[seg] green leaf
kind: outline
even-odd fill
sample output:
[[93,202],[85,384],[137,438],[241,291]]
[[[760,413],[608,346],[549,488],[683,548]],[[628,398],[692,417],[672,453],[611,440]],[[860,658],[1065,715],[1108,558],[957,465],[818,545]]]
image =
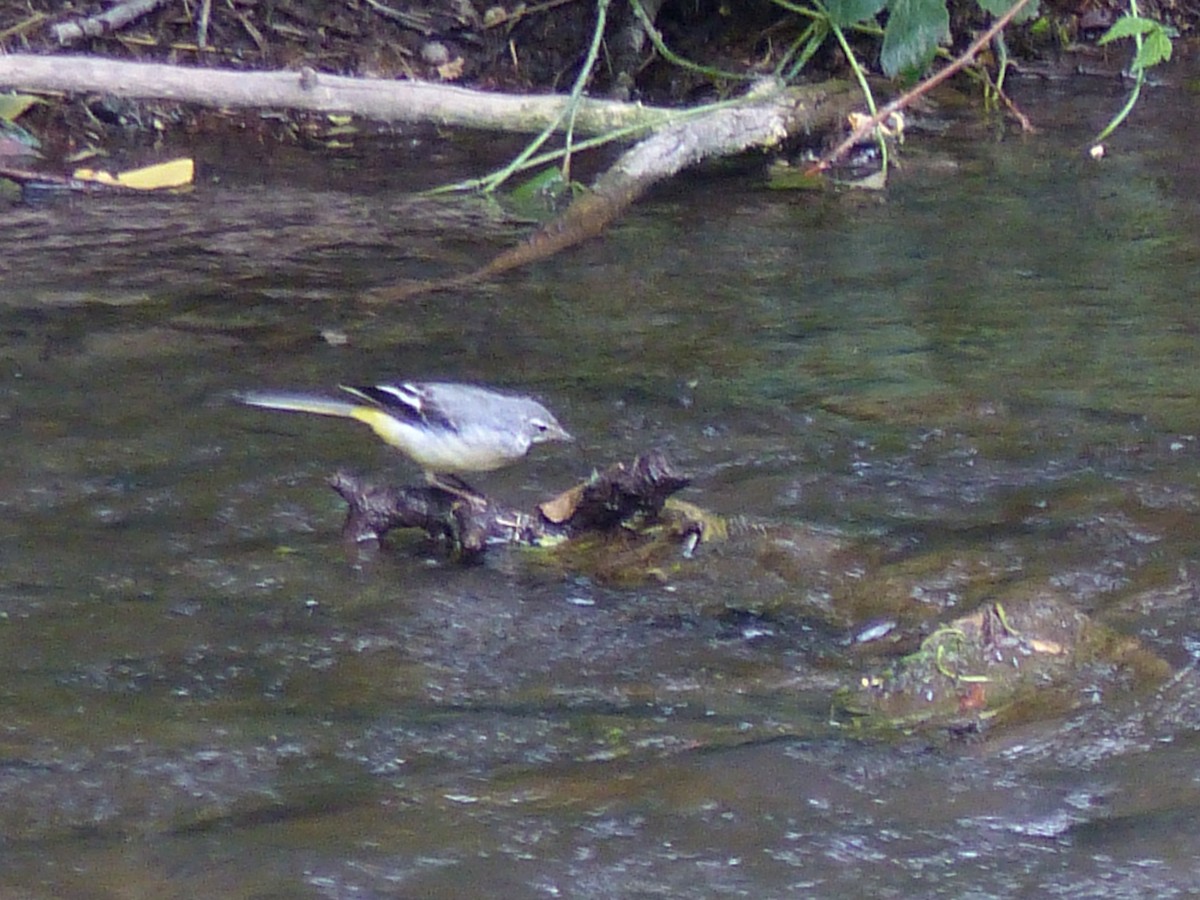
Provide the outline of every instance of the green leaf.
[[881,64],[886,74],[891,78],[904,71],[924,69],[932,59],[940,41],[949,39],[949,19],[945,0],[892,0],[881,53]]
[[1178,31],[1171,27],[1152,19],[1127,15],[1119,18],[1097,42],[1100,46],[1121,38],[1142,37],[1142,43],[1129,68],[1135,73],[1170,59],[1173,51],[1172,39],[1178,35]]
[[1097,45],[1103,45],[1115,40],[1140,34],[1144,35],[1162,26],[1157,22],[1151,19],[1136,16],[1124,15],[1117,20],[1101,38],[1097,41]]
[[825,5],[826,10],[832,22],[839,27],[845,27],[873,19],[885,6],[886,0],[828,0]]
[[13,93],[0,94],[0,119],[7,121],[13,121],[34,104],[44,102],[39,98],[32,96]]
[[1171,58],[1173,46],[1170,38],[1164,30],[1160,28],[1146,34],[1141,48],[1131,65],[1133,71],[1148,68],[1161,62],[1167,61]]
[[36,152],[41,146],[40,142],[34,135],[15,123],[0,118],[0,142],[4,142],[4,147],[0,151],[0,155],[15,155],[14,151],[19,152],[19,148],[13,145],[20,145]]
[[544,168],[511,190],[505,199],[507,208],[517,215],[526,217],[536,221],[542,221],[560,209],[560,205],[569,200],[574,186],[565,180],[561,168],[552,165]]
[[[1014,4],[1014,0],[977,0],[980,8],[999,18],[1008,12]],[[1039,11],[1039,5],[1038,0],[1030,0],[1014,18],[1011,22],[1018,23],[1028,21],[1036,17]]]

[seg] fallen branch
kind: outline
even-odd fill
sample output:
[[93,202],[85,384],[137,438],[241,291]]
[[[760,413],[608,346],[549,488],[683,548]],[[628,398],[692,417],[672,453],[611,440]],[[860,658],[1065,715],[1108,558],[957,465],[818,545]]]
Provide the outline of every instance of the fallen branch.
[[438,281],[403,282],[373,291],[367,297],[374,302],[393,302],[428,293],[459,289],[543,259],[598,235],[655,184],[704,159],[741,152],[751,148],[776,146],[791,135],[818,132],[842,122],[856,95],[846,84],[829,83],[822,85],[788,88],[762,86],[746,96],[744,104],[725,107],[663,127],[624,153],[615,164],[595,181],[591,191],[574,200],[564,213],[521,244],[502,253],[477,270]]
[[[649,136],[625,152],[594,184],[592,192],[576,200],[563,215],[522,244],[496,257],[481,269],[440,281],[396,284],[373,293],[373,300],[394,301],[419,294],[466,286],[543,259],[601,233],[652,186],[705,159],[779,144],[791,135],[819,133],[837,125],[850,109],[854,93],[842,83],[786,88],[766,79],[738,102],[720,105],[707,112],[669,110],[627,103],[581,98],[573,115],[574,131],[587,134],[650,132]],[[348,78],[318,73],[307,67],[298,72],[248,73],[73,57],[16,55],[0,56],[0,87],[77,92],[101,91],[129,98],[182,101],[225,107],[289,108],[320,112],[346,112],[381,121],[419,122],[504,131],[536,132],[566,120],[563,112],[570,100],[560,96],[517,96],[481,92],[427,82]]]
[[[0,88],[79,93],[101,92],[124,98],[182,102],[229,108],[286,108],[324,113],[349,113],[381,122],[424,122],[440,125],[534,134],[560,117],[568,99],[555,95],[526,96],[491,93],[429,82],[355,78],[318,73],[307,66],[298,71],[244,72],[99,59],[83,56],[48,56],[13,54],[0,56]],[[574,126],[576,133],[599,134],[632,127],[652,128],[666,121],[678,111],[632,103],[584,99],[575,114]]]
[[[431,540],[445,540],[465,558],[477,557],[493,544],[532,546],[590,535],[602,535],[619,530],[638,529],[657,522],[669,497],[691,481],[677,471],[659,450],[635,458],[629,465],[615,464],[555,498],[542,503],[532,514],[501,507],[484,498],[471,503],[436,487],[383,487],[339,471],[328,480],[330,485],[349,505],[342,535],[350,543],[377,543],[390,529],[411,528],[423,530]],[[703,537],[701,525],[680,529],[679,537],[692,534]]]

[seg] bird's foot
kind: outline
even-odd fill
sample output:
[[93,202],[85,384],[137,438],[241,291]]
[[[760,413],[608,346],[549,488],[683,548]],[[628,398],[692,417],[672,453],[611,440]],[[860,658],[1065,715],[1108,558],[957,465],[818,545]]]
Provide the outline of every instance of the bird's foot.
[[426,477],[429,486],[470,503],[475,509],[484,509],[488,504],[486,497],[474,489],[463,480],[452,474],[427,472]]

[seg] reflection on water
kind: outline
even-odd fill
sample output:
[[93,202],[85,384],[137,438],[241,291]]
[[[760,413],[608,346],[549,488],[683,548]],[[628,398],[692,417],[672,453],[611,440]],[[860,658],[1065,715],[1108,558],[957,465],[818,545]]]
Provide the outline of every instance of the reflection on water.
[[[1093,166],[1046,133],[1031,143],[916,143],[913,163],[885,198],[746,193],[744,183],[682,181],[595,243],[493,286],[387,308],[360,306],[358,292],[390,279],[432,276],[473,265],[521,232],[484,205],[412,204],[390,191],[314,190],[249,174],[167,200],[82,201],[13,212],[0,227],[6,246],[0,408],[7,438],[0,466],[0,658],[3,662],[0,852],[6,883],[20,896],[319,896],[504,897],[965,895],[1167,893],[1200,887],[1194,831],[1196,680],[1187,669],[1154,692],[1119,671],[1100,671],[1056,713],[967,737],[942,733],[856,742],[828,722],[833,691],[977,603],[1045,588],[1182,668],[1197,594],[1193,537],[1200,507],[1192,185],[1169,161],[1133,153]],[[228,392],[249,387],[320,387],[389,376],[471,379],[543,395],[580,443],[536,450],[523,465],[483,477],[486,491],[527,504],[609,462],[660,445],[697,478],[687,500],[778,527],[818,526],[810,555],[757,555],[747,543],[707,548],[664,581],[626,589],[547,571],[512,553],[463,569],[411,537],[372,555],[339,544],[340,506],[323,479],[342,465],[405,481],[418,475],[352,423],[270,416],[227,403]],[[899,643],[855,647],[885,594]],[[920,153],[951,154],[958,173],[922,175]]]

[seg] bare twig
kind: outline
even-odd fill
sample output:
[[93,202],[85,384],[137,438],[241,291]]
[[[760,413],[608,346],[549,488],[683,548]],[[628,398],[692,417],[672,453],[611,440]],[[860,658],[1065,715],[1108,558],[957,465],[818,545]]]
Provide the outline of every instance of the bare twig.
[[516,4],[513,10],[502,15],[493,16],[482,25],[486,29],[501,27],[510,29],[522,20],[563,5],[578,2],[580,0],[546,0],[546,2],[534,5]]
[[96,16],[60,23],[52,27],[51,32],[60,45],[66,45],[87,38],[93,38],[118,29],[165,4],[169,0],[127,0]]
[[37,12],[4,30],[0,30],[0,41],[5,41],[14,36],[23,34],[39,25],[50,16],[47,13]]
[[254,42],[259,52],[265,54],[267,51],[267,46],[262,34],[245,13],[236,13],[235,17],[240,24]]
[[366,0],[368,5],[383,17],[390,19],[399,23],[404,27],[414,30],[426,36],[432,35],[434,29],[432,17],[426,13],[411,13],[394,9],[376,0]]
[[208,34],[211,12],[211,0],[202,0],[198,18],[197,35],[197,45],[202,51],[206,48],[208,40]]
[[997,85],[992,85],[996,91],[997,96],[1011,115],[1016,119],[1023,132],[1032,134],[1037,132],[1030,119],[1001,87]]
[[817,172],[826,169],[840,158],[854,146],[872,133],[881,124],[888,121],[893,114],[904,108],[971,63],[975,57],[1027,4],[1030,0],[1018,0],[1015,4],[988,29],[982,34],[958,57],[946,67],[881,108],[876,114],[868,118],[852,131],[850,135],[810,167],[810,172]]

